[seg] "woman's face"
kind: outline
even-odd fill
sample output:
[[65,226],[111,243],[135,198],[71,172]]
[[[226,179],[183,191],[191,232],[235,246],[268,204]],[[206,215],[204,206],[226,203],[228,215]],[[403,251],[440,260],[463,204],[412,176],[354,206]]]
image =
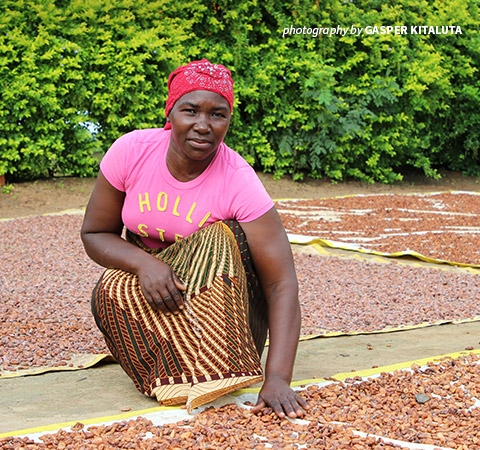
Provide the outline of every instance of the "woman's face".
[[172,135],[169,148],[183,158],[196,161],[210,161],[214,156],[219,146],[222,142],[229,128],[231,114],[229,102],[219,94],[209,91],[193,91],[182,96],[175,104],[166,120],[171,123]]

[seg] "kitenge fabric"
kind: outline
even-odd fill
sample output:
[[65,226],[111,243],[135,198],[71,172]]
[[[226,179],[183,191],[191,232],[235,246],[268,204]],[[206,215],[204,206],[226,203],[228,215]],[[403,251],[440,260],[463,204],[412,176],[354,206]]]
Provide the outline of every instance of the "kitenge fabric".
[[107,269],[92,293],[92,312],[111,352],[142,393],[156,397],[160,404],[171,405],[186,403],[189,411],[222,395],[263,380],[260,358],[265,342],[267,330],[267,312],[265,299],[259,286],[243,231],[236,221],[216,222],[157,253],[145,247],[137,236],[128,233],[128,239],[168,264],[186,284],[185,307],[180,314],[167,316],[150,307],[141,290],[137,276],[118,269]]

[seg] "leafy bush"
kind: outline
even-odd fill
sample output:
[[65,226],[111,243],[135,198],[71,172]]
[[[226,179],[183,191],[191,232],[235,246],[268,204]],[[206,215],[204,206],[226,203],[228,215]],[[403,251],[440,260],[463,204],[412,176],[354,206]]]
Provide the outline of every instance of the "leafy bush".
[[[297,180],[306,175],[340,180],[350,177],[365,181],[392,182],[401,178],[404,167],[416,167],[435,178],[439,167],[480,175],[480,100],[478,68],[480,64],[479,7],[475,0],[407,0],[403,1],[289,0],[196,0],[136,2],[128,0],[67,0],[50,3],[39,0],[5,0],[0,7],[0,129],[0,171],[23,180],[57,173],[87,176],[95,174],[98,158],[117,136],[136,127],[163,126],[167,76],[178,64],[205,57],[228,66],[234,74],[236,103],[227,142],[258,169],[272,172],[278,177],[289,173]],[[285,28],[363,28],[376,25],[408,26],[408,34],[367,34],[339,36],[292,34],[281,37]],[[409,26],[461,26],[462,34],[412,34]]]
[[1,148],[0,171],[20,179],[29,179],[56,174],[90,176],[95,174],[98,168],[97,154],[102,154],[110,143],[121,134],[139,126],[156,126],[161,122],[162,110],[166,97],[165,74],[183,60],[183,43],[188,36],[184,30],[190,30],[194,22],[182,16],[188,16],[188,10],[183,11],[166,1],[138,2],[131,0],[80,0],[49,2],[42,1],[6,0],[2,4],[0,31],[0,65],[1,93],[0,108]]
[[[273,171],[278,177],[289,172],[297,179],[306,174],[315,177],[326,176],[336,180],[352,177],[365,181],[391,182],[401,178],[400,169],[406,166],[421,168],[427,176],[437,176],[437,166],[480,173],[478,161],[480,103],[477,68],[479,64],[478,2],[452,0],[439,3],[414,0],[395,2],[364,1],[359,4],[349,1],[297,1],[281,2],[271,0],[261,3],[242,2],[243,11],[218,9],[214,14],[223,28],[211,30],[212,36],[204,42],[204,51],[234,64],[239,102],[238,114],[231,130],[230,142],[250,156],[260,168]],[[282,38],[283,29],[308,27],[337,28],[362,28],[375,25],[404,25],[409,28],[406,34],[369,34],[337,36],[289,35]],[[410,25],[460,25],[464,34],[434,35],[410,34]],[[222,29],[229,31],[223,37]],[[206,17],[202,23],[210,24]],[[236,59],[232,55],[242,55]]]

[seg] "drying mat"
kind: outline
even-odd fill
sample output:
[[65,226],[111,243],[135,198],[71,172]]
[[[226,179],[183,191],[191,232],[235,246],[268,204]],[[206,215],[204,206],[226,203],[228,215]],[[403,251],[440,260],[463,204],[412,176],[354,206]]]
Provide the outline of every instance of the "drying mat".
[[[88,353],[90,354],[77,354],[71,353],[65,358],[66,360],[56,363],[48,361],[47,365],[35,366],[28,366],[28,363],[22,362],[15,368],[8,370],[0,370],[0,380],[17,377],[35,375],[40,375],[48,372],[57,371],[73,371],[90,368],[101,362],[106,363],[115,363],[116,361],[114,357],[108,353],[98,354]],[[32,357],[27,354],[26,356],[19,361],[27,361]]]
[[248,410],[256,400],[258,389],[246,389],[220,399],[195,411],[195,415],[188,415],[185,410],[173,408],[157,408],[79,422],[59,424],[0,435],[0,449],[27,448],[34,450],[44,448],[82,448],[86,446],[112,448],[134,447],[140,449],[164,448],[267,449],[306,449],[333,448],[341,450],[354,449],[413,449],[432,450],[465,449],[474,450],[479,448],[480,431],[480,350],[464,352],[352,373],[339,374],[327,380],[311,380],[295,383],[297,391],[306,398],[311,408],[303,419],[280,419],[266,409],[263,415],[254,416]]
[[456,268],[438,265],[429,267],[419,265],[388,262],[384,259],[357,259],[295,252],[294,256],[299,286],[300,301],[302,308],[302,339],[371,333],[392,332],[448,323],[460,323],[480,320],[480,307],[478,301],[480,297],[480,279],[477,268]]
[[79,235],[82,219],[80,214],[64,214],[21,218],[0,222],[0,265],[2,298],[0,304],[0,373],[2,377],[45,372],[49,370],[70,370],[91,366],[108,353],[102,337],[95,324],[90,309],[91,291],[104,269],[92,262],[84,252]]
[[277,200],[276,205],[292,243],[307,244],[315,243],[336,248],[366,252],[392,257],[411,256],[430,262],[445,263],[480,267],[480,228],[478,222],[478,211],[480,211],[480,193],[454,191],[441,193],[401,195],[395,194],[356,195],[352,196],[311,200]]
[[[103,270],[89,259],[84,252],[79,236],[82,218],[80,214],[61,214],[22,218],[0,222],[0,243],[3,299],[0,305],[0,378],[36,374],[54,370],[74,370],[92,366],[109,354],[103,338],[97,329],[90,311],[90,293]],[[477,278],[459,269],[457,274],[434,269],[399,267],[393,264],[376,265],[367,261],[344,260],[340,258],[302,255],[296,254],[295,259],[300,285],[300,297],[303,313],[302,339],[324,336],[393,331],[444,323],[477,320],[480,311],[474,307],[479,288]],[[29,237],[28,243],[24,237],[27,232]],[[418,308],[412,308],[413,303],[418,303]]]

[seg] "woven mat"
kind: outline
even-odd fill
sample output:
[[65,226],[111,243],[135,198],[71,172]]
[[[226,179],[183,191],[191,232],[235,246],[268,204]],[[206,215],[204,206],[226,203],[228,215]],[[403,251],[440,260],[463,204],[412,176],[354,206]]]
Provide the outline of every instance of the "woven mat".
[[480,228],[478,222],[478,212],[480,208],[480,193],[453,191],[440,193],[399,195],[388,194],[360,195],[325,199],[305,200],[290,199],[278,200],[276,204],[292,243],[313,244],[394,257],[413,256],[426,261],[480,267]]
[[[57,214],[0,221],[0,251],[2,255],[2,290],[4,297],[0,305],[0,377],[18,376],[54,370],[72,370],[90,366],[109,353],[90,313],[90,293],[103,270],[86,256],[79,238],[82,214]],[[474,301],[479,298],[476,273],[443,274],[433,269],[418,268],[400,269],[393,264],[374,265],[369,261],[347,260],[326,255],[310,257],[295,255],[299,275],[301,300],[304,319],[301,338],[390,331],[443,323],[478,320]],[[292,230],[301,233],[312,230],[308,240],[337,237],[339,232],[355,225],[356,240],[360,235],[367,236],[370,231],[366,217],[378,216],[383,224],[382,239],[389,228],[409,227],[413,222],[417,228],[431,222],[423,217],[419,222],[414,218],[430,206],[429,215],[436,219],[437,231],[454,230],[452,235],[468,240],[471,252],[480,251],[477,231],[470,223],[472,213],[467,208],[480,208],[480,196],[474,193],[450,193],[443,194],[400,196],[381,195],[348,197],[323,200],[315,206],[317,212],[329,208],[342,214],[331,213],[328,220],[316,214],[314,223],[311,216],[312,203],[298,200],[278,201],[277,206],[288,230],[292,231],[288,216],[310,221]],[[433,232],[424,235],[432,253],[438,244],[443,250],[456,248],[458,243],[455,239],[447,245]],[[406,287],[413,288],[412,276],[427,282],[420,290],[410,290],[400,303],[392,293],[407,291]],[[441,292],[443,286],[458,288],[459,299],[454,303]],[[394,216],[393,211],[404,211],[412,220],[403,215],[395,224],[384,215]],[[346,282],[363,279],[354,297],[348,296],[353,288]],[[417,315],[408,314],[408,301],[420,304]],[[398,230],[387,237],[394,243],[402,236]],[[320,235],[318,226],[328,224],[330,235],[326,232]],[[337,276],[325,271],[326,266],[336,268]],[[349,298],[350,313],[346,316],[344,303]],[[341,217],[340,221],[329,220],[333,217]],[[382,279],[391,281],[382,284]]]
[[[479,349],[468,353],[464,352],[352,373],[338,374],[328,380],[308,380],[295,383],[297,390],[304,392],[313,410],[304,419],[280,420],[272,416],[253,434],[248,431],[255,418],[246,411],[256,400],[258,390],[248,389],[223,397],[195,411],[193,416],[178,408],[157,408],[118,415],[77,421],[0,434],[1,442],[17,447],[26,445],[34,450],[47,442],[55,444],[65,440],[93,443],[103,442],[117,447],[132,439],[146,445],[171,444],[180,438],[183,445],[199,446],[202,441],[220,437],[235,442],[245,432],[249,434],[248,448],[278,446],[292,448],[318,448],[326,446],[330,448],[397,448],[427,450],[451,450],[455,448],[476,448],[477,436],[480,425],[476,410],[480,404]],[[126,433],[126,426],[131,426],[133,433]],[[135,433],[134,428],[143,430]],[[227,406],[233,404],[240,408]]]

